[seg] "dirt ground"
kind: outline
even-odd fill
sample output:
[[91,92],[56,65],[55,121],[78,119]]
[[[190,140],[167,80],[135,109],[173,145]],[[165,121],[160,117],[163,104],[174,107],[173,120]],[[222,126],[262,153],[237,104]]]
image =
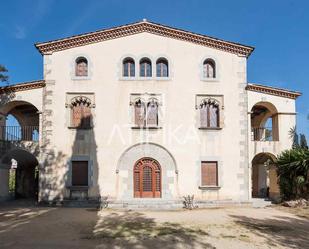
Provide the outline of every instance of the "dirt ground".
[[38,207],[5,206],[1,205],[0,210],[0,248],[44,249],[85,248],[107,248],[111,249],[126,248],[149,248],[153,249],[196,248],[245,249],[256,248],[260,249],[269,248],[309,248],[309,209],[300,211],[281,208],[263,208],[259,209],[245,208],[210,209],[187,211],[128,211],[124,212],[108,210],[98,211],[93,209],[71,208],[48,208]]

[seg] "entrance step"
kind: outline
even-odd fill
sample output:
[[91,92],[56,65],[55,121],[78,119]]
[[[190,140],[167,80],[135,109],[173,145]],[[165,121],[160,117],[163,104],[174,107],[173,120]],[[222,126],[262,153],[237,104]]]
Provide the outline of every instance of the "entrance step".
[[272,201],[268,200],[270,199],[260,198],[252,198],[252,207],[257,208],[264,208],[272,205]]
[[112,200],[108,201],[108,208],[116,209],[131,210],[175,210],[180,209],[184,206],[183,205],[182,201],[176,200],[159,200],[145,199],[142,199],[138,200]]

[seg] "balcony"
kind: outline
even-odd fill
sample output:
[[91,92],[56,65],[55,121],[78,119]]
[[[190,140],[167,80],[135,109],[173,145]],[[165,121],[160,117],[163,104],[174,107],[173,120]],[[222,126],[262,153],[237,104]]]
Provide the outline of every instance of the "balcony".
[[39,140],[39,126],[0,126],[0,140],[5,141],[13,142],[24,141],[38,142]]
[[252,134],[251,140],[254,141],[274,141],[273,131],[271,127],[260,127],[258,128],[251,128],[251,136]]

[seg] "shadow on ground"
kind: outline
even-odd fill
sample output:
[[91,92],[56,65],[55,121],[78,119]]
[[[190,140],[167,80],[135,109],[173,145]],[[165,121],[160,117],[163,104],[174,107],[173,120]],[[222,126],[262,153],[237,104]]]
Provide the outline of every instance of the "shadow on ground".
[[271,248],[280,245],[289,248],[306,248],[306,244],[308,247],[309,239],[309,220],[302,218],[295,218],[283,216],[276,216],[273,218],[269,218],[259,219],[243,216],[230,215],[234,220],[235,223],[246,228],[252,233],[264,238],[266,242]]
[[179,224],[171,223],[158,223],[153,219],[147,217],[141,213],[128,211],[123,213],[112,213],[104,214],[104,212],[100,213],[98,221],[91,235],[83,237],[83,239],[91,240],[95,240],[98,248],[151,248],[155,249],[156,248],[173,249],[178,247],[181,248],[216,248],[210,244],[205,242],[209,234],[202,230],[193,228]]
[[29,224],[33,218],[37,217],[41,215],[50,211],[51,210],[29,207],[22,207],[22,205],[17,208],[16,207],[12,208],[10,208],[10,205],[7,205],[10,209],[4,209],[0,208],[0,234],[5,233],[11,232],[13,230],[22,225]]

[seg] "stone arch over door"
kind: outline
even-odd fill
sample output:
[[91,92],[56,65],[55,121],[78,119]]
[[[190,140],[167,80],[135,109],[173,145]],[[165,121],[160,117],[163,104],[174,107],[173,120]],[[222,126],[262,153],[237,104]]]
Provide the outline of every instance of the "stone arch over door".
[[252,161],[252,176],[251,174],[252,182],[252,198],[270,198],[274,199],[278,197],[280,193],[278,185],[278,182],[275,164],[277,158],[273,154],[269,153],[260,153],[255,155]]
[[137,162],[138,162],[144,158],[150,158],[156,161],[160,165],[161,187],[161,199],[174,199],[178,197],[177,175],[178,173],[176,161],[172,155],[167,149],[160,145],[153,143],[140,143],[132,146],[125,150],[120,157],[118,162],[116,171],[118,179],[119,185],[117,188],[117,198],[121,200],[126,200],[134,198],[134,168]]
[[34,151],[32,153],[26,149],[18,148],[13,148],[6,153],[2,158],[0,162],[0,168],[3,170],[7,169],[8,171],[11,167],[12,161],[13,159],[16,163],[15,178],[15,198],[37,198],[38,190],[38,167],[39,163],[37,157],[38,153]]

